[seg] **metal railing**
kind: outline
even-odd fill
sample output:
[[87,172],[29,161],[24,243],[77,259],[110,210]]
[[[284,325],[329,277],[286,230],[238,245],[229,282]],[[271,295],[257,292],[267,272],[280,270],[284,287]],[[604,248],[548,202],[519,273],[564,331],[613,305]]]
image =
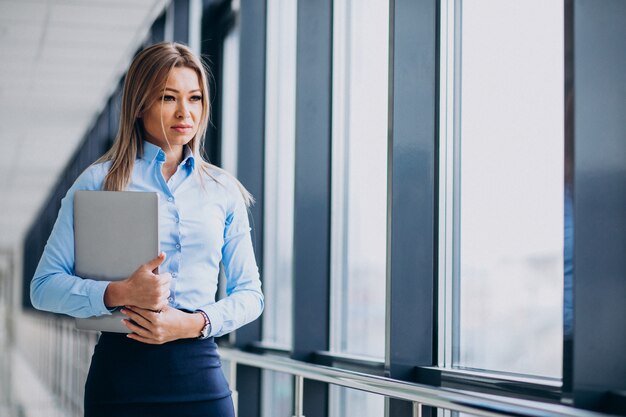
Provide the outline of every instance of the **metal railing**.
[[[230,369],[235,369],[237,364],[294,375],[295,380],[293,405],[294,417],[304,417],[303,410],[304,379],[307,379],[381,395],[386,397],[413,402],[413,417],[421,417],[423,405],[485,417],[523,416],[532,417],[607,417],[605,414],[579,409],[570,406],[482,394],[405,382],[367,374],[307,363],[271,354],[257,354],[221,347],[219,351],[222,359],[229,362]],[[236,382],[231,381],[231,389],[236,390]]]
[[90,359],[98,337],[97,333],[77,330],[73,319],[65,317],[36,313],[25,312],[19,316],[19,323],[16,327],[16,335],[15,346],[56,400],[58,409],[66,417],[78,417],[83,415],[83,407],[84,387],[90,363]]
[[[519,416],[524,417],[604,417],[608,415],[559,404],[554,404],[416,384],[352,371],[298,361],[274,354],[256,354],[220,346],[219,351],[222,359],[228,363],[229,379],[235,404],[237,404],[237,394],[236,365],[243,365],[294,376],[293,417],[304,417],[304,380],[312,380],[411,402],[414,417],[421,417],[423,405],[485,417]],[[97,339],[96,333],[79,332],[74,327],[73,320],[35,314],[23,314],[17,335],[17,347],[57,398],[62,409],[72,416],[82,415],[82,399],[84,383],[89,365],[89,358]]]

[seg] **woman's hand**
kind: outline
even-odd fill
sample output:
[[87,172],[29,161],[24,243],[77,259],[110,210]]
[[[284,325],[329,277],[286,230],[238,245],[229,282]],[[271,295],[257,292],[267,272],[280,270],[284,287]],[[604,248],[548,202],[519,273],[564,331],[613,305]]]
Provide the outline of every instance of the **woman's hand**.
[[[159,312],[149,310],[133,306],[127,306],[120,311],[129,318],[123,320],[124,325],[133,332],[128,335],[130,339],[149,344],[161,344],[172,341],[185,338],[194,338],[199,336],[204,324],[204,319],[200,313],[187,313],[171,307],[166,306]],[[131,319],[134,323],[130,322]]]
[[112,282],[108,285],[104,295],[104,302],[107,307],[113,307],[123,305],[132,305],[151,310],[158,311],[168,305],[167,298],[170,292],[170,285],[171,277],[170,273],[158,274],[153,273],[162,263],[165,259],[165,253],[161,252],[159,256],[142,265],[126,280]]

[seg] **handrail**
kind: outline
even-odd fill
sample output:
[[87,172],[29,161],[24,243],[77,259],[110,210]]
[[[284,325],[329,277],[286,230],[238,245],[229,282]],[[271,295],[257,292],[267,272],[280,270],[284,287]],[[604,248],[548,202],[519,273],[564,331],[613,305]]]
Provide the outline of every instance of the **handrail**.
[[294,412],[297,417],[302,416],[302,379],[308,379],[382,395],[388,397],[413,402],[414,416],[421,415],[421,405],[468,413],[476,416],[489,417],[519,416],[532,417],[606,417],[606,414],[575,408],[567,405],[544,403],[543,402],[496,396],[406,382],[393,379],[303,362],[276,355],[250,353],[231,348],[219,347],[221,358],[233,364],[240,364],[257,368],[285,373],[296,376],[296,382],[294,400]]

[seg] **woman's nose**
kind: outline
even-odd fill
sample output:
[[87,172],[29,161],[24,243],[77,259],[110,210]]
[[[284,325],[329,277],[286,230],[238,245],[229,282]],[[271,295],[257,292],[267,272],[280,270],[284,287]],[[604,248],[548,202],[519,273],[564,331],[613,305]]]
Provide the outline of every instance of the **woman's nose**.
[[186,103],[182,102],[181,102],[178,107],[176,117],[184,119],[188,117],[190,114],[187,106]]

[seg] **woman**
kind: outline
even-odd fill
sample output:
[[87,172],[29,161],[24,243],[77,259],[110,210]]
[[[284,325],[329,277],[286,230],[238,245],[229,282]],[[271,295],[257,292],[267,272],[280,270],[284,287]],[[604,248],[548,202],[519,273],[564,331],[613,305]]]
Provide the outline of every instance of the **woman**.
[[[38,309],[82,317],[107,315],[120,305],[130,334],[102,333],[94,352],[85,388],[85,416],[234,416],[233,405],[213,339],[256,319],[263,311],[263,297],[250,237],[247,210],[252,198],[239,182],[227,173],[202,159],[201,150],[209,118],[207,78],[200,61],[187,47],[176,43],[160,43],[144,49],[133,60],[125,80],[119,129],[114,145],[105,155],[80,175],[63,200],[59,214],[31,284],[31,300]],[[76,190],[139,191],[158,192],[160,197],[159,223],[162,253],[156,258],[142,265],[126,280],[111,282],[83,279],[74,275],[73,197]],[[223,265],[227,283],[227,297],[215,303],[220,261]],[[160,274],[152,273],[158,266]]]

